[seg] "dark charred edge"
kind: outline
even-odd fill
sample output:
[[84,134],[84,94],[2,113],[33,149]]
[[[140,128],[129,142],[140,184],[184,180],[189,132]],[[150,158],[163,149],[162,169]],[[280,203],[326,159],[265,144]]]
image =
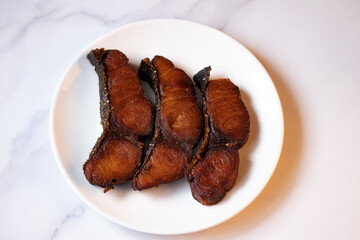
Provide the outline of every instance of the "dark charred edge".
[[100,111],[101,123],[104,127],[108,127],[109,125],[109,119],[111,108],[108,95],[109,95],[107,85],[107,79],[105,71],[105,67],[103,61],[104,58],[107,52],[103,49],[95,49],[97,50],[92,50],[87,56],[87,57],[90,62],[95,68],[95,70],[99,78],[99,83],[100,105]]
[[104,189],[103,192],[105,193],[109,191],[110,190],[114,189],[114,187],[112,183],[108,184],[107,184]]
[[160,135],[160,101],[159,92],[157,86],[158,82],[157,73],[155,68],[151,63],[150,58],[146,58],[141,61],[138,71],[139,78],[143,81],[148,82],[150,86],[153,90],[155,95],[155,120],[154,122],[155,124],[152,135],[147,137],[147,139],[150,139],[148,143],[145,147],[146,147],[146,151],[143,152],[142,160],[139,165],[137,170],[134,175],[135,176],[140,172],[141,168],[147,161],[151,153],[155,146],[155,144]]
[[110,129],[109,119],[110,117],[111,108],[108,95],[107,83],[107,79],[105,71],[105,67],[103,63],[104,56],[106,55],[106,51],[102,48],[103,49],[98,49],[90,51],[90,52],[87,56],[87,58],[94,67],[99,79],[99,84],[100,106],[100,111],[101,123],[103,127],[103,131],[101,135],[97,140],[95,145],[90,152],[88,160],[83,164],[83,170],[86,165],[93,155],[98,151]]
[[[109,95],[107,85],[107,79],[105,71],[105,67],[103,61],[104,58],[107,52],[103,49],[97,49],[90,51],[87,57],[89,61],[94,67],[99,79],[99,84],[100,106],[100,112],[101,124],[103,127],[103,131],[101,135],[97,140],[95,145],[92,149],[87,160],[83,165],[83,169],[85,172],[85,167],[92,157],[98,151],[109,132],[110,128],[110,116],[111,108],[108,95]],[[104,193],[114,188],[113,183],[108,183],[99,187],[104,187]],[[92,184],[94,183],[88,181]]]
[[204,90],[206,84],[209,80],[210,76],[211,66],[207,67],[206,67],[198,72],[198,73],[193,76],[193,80],[198,88],[202,91],[203,90]]
[[146,81],[150,84],[154,91],[155,97],[155,121],[154,132],[152,138],[151,142],[150,140],[149,148],[146,155],[148,156],[150,152],[154,149],[156,141],[160,138],[160,95],[158,85],[158,81],[157,72],[154,66],[153,66],[148,58],[147,58],[143,60],[142,59],[139,70],[139,74],[140,78]]
[[157,76],[156,68],[153,66],[149,58],[146,58],[141,61],[140,66],[138,72],[138,74],[140,78],[141,79],[148,82],[155,92],[156,88],[156,82],[158,81]]
[[191,170],[198,162],[200,160],[203,158],[208,144],[210,132],[209,117],[207,112],[207,108],[205,92],[207,84],[208,80],[209,82],[211,68],[210,66],[203,69],[196,74],[194,75],[193,79],[196,84],[197,87],[200,88],[202,99],[202,108],[204,119],[204,131],[201,145],[197,152],[196,152],[195,156],[188,165],[185,171],[185,175],[189,182],[189,175]]
[[[138,175],[141,171],[144,165],[147,163],[150,156],[155,147],[156,143],[156,142],[160,140],[160,97],[158,85],[158,80],[156,68],[152,65],[150,59],[146,58],[141,61],[140,66],[138,72],[140,79],[141,79],[148,82],[153,89],[154,90],[155,98],[155,123],[153,135],[148,147],[147,151],[141,165],[138,169],[134,175],[134,177]],[[134,185],[133,184],[132,186],[134,190],[139,190],[134,187]]]

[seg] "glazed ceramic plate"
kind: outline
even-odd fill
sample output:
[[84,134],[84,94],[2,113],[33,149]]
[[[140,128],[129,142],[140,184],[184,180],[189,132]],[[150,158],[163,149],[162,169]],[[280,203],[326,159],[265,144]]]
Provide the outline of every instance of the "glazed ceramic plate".
[[[221,223],[237,214],[252,202],[262,190],[269,180],[278,162],[283,140],[283,117],[281,105],[277,92],[271,79],[259,61],[242,45],[222,32],[206,26],[191,22],[180,20],[161,19],[138,22],[121,27],[103,36],[85,48],[72,62],[61,78],[52,103],[50,117],[50,129],[51,141],[56,160],[62,173],[75,192],[90,206],[103,216],[125,227],[139,231],[158,234],[179,234],[203,230]],[[185,179],[140,192],[132,190],[130,181],[104,194],[103,189],[89,184],[83,174],[82,165],[87,160],[89,153],[102,131],[100,123],[99,108],[98,77],[86,57],[87,53],[94,48],[118,49],[126,54],[133,66],[137,68],[142,58],[162,55],[172,60],[176,66],[182,69],[191,77],[201,69],[210,65],[212,66],[211,78],[229,78],[239,87],[244,101],[250,113],[251,123],[250,137],[246,145],[239,151],[240,157],[239,176],[235,185],[222,201],[213,206],[203,206],[193,198],[188,184]]]

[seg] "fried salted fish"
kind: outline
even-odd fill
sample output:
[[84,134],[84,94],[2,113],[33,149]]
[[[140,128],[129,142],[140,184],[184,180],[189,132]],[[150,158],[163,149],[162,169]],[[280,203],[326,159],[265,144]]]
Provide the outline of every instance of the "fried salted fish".
[[210,71],[210,67],[204,69],[194,76],[194,80],[201,89],[202,95],[203,109],[205,120],[205,130],[202,143],[195,157],[189,165],[186,171],[187,179],[190,185],[191,191],[193,196],[196,200],[204,205],[212,205],[217,203],[222,200],[226,193],[231,190],[234,185],[238,175],[239,161],[240,161],[238,151],[246,142],[249,135],[250,121],[248,112],[241,98],[240,89],[228,79],[219,79],[209,81]]
[[143,153],[143,137],[151,134],[153,129],[154,117],[154,109],[152,104],[148,98],[144,95],[140,81],[137,73],[128,62],[128,58],[121,52],[117,50],[94,49],[86,56],[90,62],[94,67],[99,79],[100,109],[101,123],[103,127],[103,132],[97,141],[90,154],[88,159],[83,165],[83,169],[86,179],[92,184],[105,188],[106,191],[112,188],[114,184],[119,184],[131,179],[141,164],[141,160]]
[[156,113],[155,130],[154,135],[142,167],[135,175],[133,179],[133,188],[136,190],[142,190],[157,186],[163,183],[168,183],[179,179],[184,176],[184,172],[188,164],[191,160],[191,153],[193,148],[198,142],[202,136],[204,123],[202,112],[197,100],[193,81],[183,70],[176,68],[172,62],[164,57],[160,56],[155,56],[152,61],[145,59],[140,64],[139,75],[143,78],[149,81],[155,92],[156,104]]

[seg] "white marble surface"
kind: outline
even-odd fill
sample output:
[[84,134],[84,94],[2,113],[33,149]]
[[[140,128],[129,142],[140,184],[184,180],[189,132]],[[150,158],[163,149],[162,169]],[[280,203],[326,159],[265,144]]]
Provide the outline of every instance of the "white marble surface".
[[[360,125],[360,44],[360,2],[356,0],[313,0],[295,1],[277,0],[269,1],[261,0],[197,1],[193,0],[175,1],[160,0],[156,1],[54,1],[37,0],[15,1],[0,1],[0,108],[1,130],[0,139],[0,239],[334,239],[360,239]],[[202,23],[223,31],[244,44],[259,58],[273,79],[282,101],[285,118],[285,137],[284,148],[277,168],[269,183],[257,199],[246,209],[221,225],[196,233],[174,236],[159,236],[136,232],[117,225],[104,218],[84,204],[66,183],[57,166],[50,146],[48,128],[49,107],[53,92],[62,73],[79,51],[96,38],[114,28],[139,20],[152,18],[180,18]]]

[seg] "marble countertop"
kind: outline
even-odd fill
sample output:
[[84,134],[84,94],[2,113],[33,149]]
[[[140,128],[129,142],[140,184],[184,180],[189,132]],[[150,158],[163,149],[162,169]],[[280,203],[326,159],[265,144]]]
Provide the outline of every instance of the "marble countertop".
[[[197,1],[193,0],[175,1],[156,0],[126,1],[53,1],[35,0],[23,1],[0,1],[0,81],[0,118],[2,122],[0,174],[0,239],[266,239],[360,239],[360,160],[360,106],[360,27],[360,2],[352,0],[309,1],[261,0]],[[85,204],[71,189],[60,172],[51,149],[49,138],[49,112],[52,96],[62,74],[73,58],[88,44],[108,31],[132,22],[154,18],[179,18],[201,23],[223,31],[243,44],[259,59],[270,75],[279,93],[283,107],[285,124],[285,134],[283,150],[275,173],[265,188],[253,203],[228,221],[207,230],[184,235],[164,236],[141,233],[119,226],[100,215]]]

